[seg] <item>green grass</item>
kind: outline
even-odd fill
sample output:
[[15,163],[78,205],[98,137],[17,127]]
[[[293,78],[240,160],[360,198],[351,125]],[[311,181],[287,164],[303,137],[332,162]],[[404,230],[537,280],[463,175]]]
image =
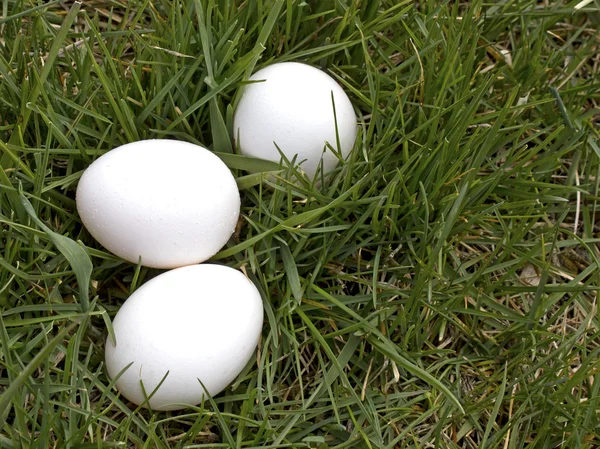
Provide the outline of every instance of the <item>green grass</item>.
[[[5,448],[413,448],[600,448],[600,317],[598,313],[600,180],[600,2],[511,0],[483,2],[417,1],[179,0],[47,2],[36,0],[2,0],[0,26],[0,388],[0,447]],[[74,191],[84,169],[102,153],[124,143],[144,138],[174,138],[202,144],[218,152],[240,181],[243,217],[237,234],[214,259],[245,270],[263,294],[267,317],[258,353],[232,386],[209,403],[181,412],[155,413],[129,405],[110,384],[102,361],[109,322],[129,294],[159,271],[131,266],[108,253],[85,232],[75,210]],[[278,168],[231,154],[232,118],[238,89],[254,70],[271,62],[305,61],[329,72],[346,89],[358,112],[360,129],[354,153],[322,187],[310,180],[290,184],[291,168],[274,177],[246,172]],[[86,252],[93,263],[89,285]]]

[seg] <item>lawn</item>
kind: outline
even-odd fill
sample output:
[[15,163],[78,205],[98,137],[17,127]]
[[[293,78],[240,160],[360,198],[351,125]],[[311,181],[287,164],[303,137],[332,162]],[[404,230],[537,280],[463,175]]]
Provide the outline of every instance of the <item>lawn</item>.
[[[600,275],[600,234],[595,222],[600,210],[600,1],[542,0],[459,1],[355,0],[195,0],[84,1],[4,0],[0,2],[0,292],[0,448],[8,448],[498,448],[600,448],[600,317],[596,298]],[[106,252],[82,226],[75,207],[75,187],[85,168],[103,153],[125,143],[150,138],[179,139],[206,146],[220,155],[239,181],[243,213],[234,237],[212,260],[244,270],[263,295],[265,322],[257,354],[227,390],[199,406],[178,412],[154,412],[136,407],[120,396],[105,373],[104,347],[111,320],[131,292],[162,271],[131,265]],[[239,89],[253,72],[273,62],[302,61],[325,70],[346,90],[358,114],[359,132],[353,153],[325,182],[288,180],[299,174],[291,166],[266,174],[264,164],[232,153],[232,120]],[[89,255],[94,266],[90,277],[83,264]],[[177,170],[178,160],[171,160],[164,170]]]

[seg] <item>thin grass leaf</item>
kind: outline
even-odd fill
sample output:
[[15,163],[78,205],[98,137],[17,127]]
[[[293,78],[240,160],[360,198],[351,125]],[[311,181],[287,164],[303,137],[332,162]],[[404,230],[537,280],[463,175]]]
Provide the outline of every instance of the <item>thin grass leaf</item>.
[[46,359],[51,352],[63,339],[67,334],[71,332],[78,326],[75,322],[67,327],[60,329],[56,336],[51,339],[35,356],[23,370],[0,396],[0,427],[4,426],[13,396],[15,396],[19,392],[21,388],[39,365]]
[[233,149],[231,137],[229,136],[225,122],[218,106],[217,99],[213,98],[210,102],[210,119],[213,142],[213,147],[215,151],[224,154],[229,153],[233,153]]
[[[58,32],[52,42],[52,46],[45,61],[44,66],[38,80],[34,85],[29,95],[27,102],[35,104],[46,80],[54,66],[54,62],[57,57],[62,46],[67,37],[72,25],[75,20],[82,5],[80,1],[75,1],[72,5],[64,19]],[[31,110],[27,108],[23,111],[21,125],[24,129],[30,120]],[[16,133],[14,133],[10,141],[11,144],[19,144]]]
[[505,367],[501,383],[494,403],[494,407],[489,417],[488,421],[483,438],[481,443],[481,447],[485,448],[487,441],[493,430],[496,423],[496,419],[501,406],[502,406],[502,400],[503,400],[506,388],[507,376],[507,364]]
[[20,199],[24,209],[30,217],[48,236],[57,248],[66,258],[76,276],[79,288],[79,299],[82,312],[88,312],[89,308],[89,288],[93,266],[90,258],[85,249],[76,242],[69,238],[61,235],[53,231],[38,218],[29,200],[20,192]]
[[297,267],[292,254],[289,248],[286,243],[280,241],[280,245],[279,250],[281,254],[285,271],[289,285],[291,289],[294,299],[298,302],[302,301],[303,290],[301,285]]

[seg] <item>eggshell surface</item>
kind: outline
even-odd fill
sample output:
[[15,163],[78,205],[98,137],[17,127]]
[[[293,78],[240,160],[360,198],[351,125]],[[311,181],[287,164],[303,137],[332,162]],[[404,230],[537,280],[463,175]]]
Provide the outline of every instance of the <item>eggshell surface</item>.
[[201,403],[204,393],[200,379],[211,396],[218,394],[237,377],[256,349],[263,322],[263,305],[258,289],[239,271],[222,265],[204,264],[183,267],[163,273],[142,286],[126,300],[113,321],[116,346],[107,338],[105,357],[108,374],[113,380],[128,364],[133,363],[116,381],[116,387],[127,399],[139,405],[145,401],[144,389],[148,396],[153,392],[167,373],[167,377],[149,401],[150,408],[157,410],[174,410]]
[[173,268],[206,261],[224,246],[234,231],[240,212],[240,197],[236,182],[229,169],[216,155],[204,148],[190,143],[172,140],[146,140],[127,144],[105,153],[90,165],[80,179],[76,196],[77,209],[83,223],[92,236],[109,251],[130,262],[137,264],[140,256],[142,265],[157,268]]
[[[290,62],[274,64],[258,71],[250,77],[250,81],[263,81],[246,85],[234,115],[234,135],[240,152],[244,155],[279,162],[281,158],[277,146],[290,162],[294,156],[298,156],[296,161],[309,177],[314,177],[322,158],[324,174],[330,171],[337,165],[339,159],[329,148],[325,149],[327,142],[346,159],[354,145],[357,131],[356,116],[349,98],[335,80],[322,71],[306,64]],[[339,148],[337,140],[339,135]]]

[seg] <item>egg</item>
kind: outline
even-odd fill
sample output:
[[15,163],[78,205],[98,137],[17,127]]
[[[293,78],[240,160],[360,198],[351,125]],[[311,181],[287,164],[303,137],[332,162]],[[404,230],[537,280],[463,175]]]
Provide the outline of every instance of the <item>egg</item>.
[[108,338],[106,342],[105,358],[108,375],[114,380],[125,369],[114,385],[125,398],[139,405],[163,382],[149,401],[150,408],[157,410],[174,410],[201,403],[205,392],[199,379],[211,396],[218,394],[234,380],[245,366],[256,349],[263,323],[263,308],[260,294],[251,281],[239,271],[229,267],[212,264],[204,264],[184,267],[165,272],[149,281],[134,292],[124,303],[113,320],[116,345]]
[[109,251],[130,262],[137,264],[140,258],[143,266],[168,269],[203,262],[211,257],[225,245],[235,229],[240,214],[240,195],[233,175],[224,163],[214,154],[205,148],[187,142],[166,140],[145,140],[123,145],[102,155],[87,168],[80,179],[76,194],[77,209],[83,223],[91,235]]
[[234,135],[238,149],[244,155],[277,162],[281,160],[280,150],[290,162],[295,155],[296,161],[309,177],[313,178],[322,160],[324,174],[330,171],[337,165],[339,159],[326,144],[341,153],[342,158],[346,158],[354,146],[357,130],[357,119],[352,105],[347,95],[335,80],[322,71],[306,64],[291,62],[272,64],[249,77],[254,82],[245,86],[234,115]]

